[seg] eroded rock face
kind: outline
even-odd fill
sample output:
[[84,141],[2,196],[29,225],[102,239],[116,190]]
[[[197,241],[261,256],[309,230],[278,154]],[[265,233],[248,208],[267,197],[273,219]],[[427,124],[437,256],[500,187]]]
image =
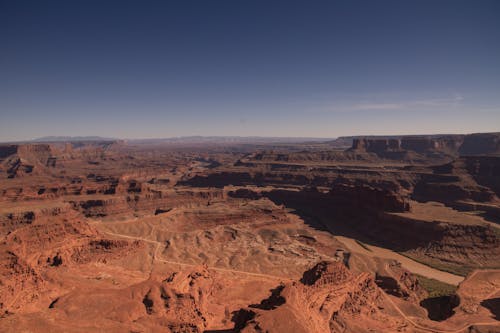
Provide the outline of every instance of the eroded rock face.
[[303,284],[309,286],[314,286],[329,285],[334,285],[343,283],[350,279],[352,276],[347,268],[344,264],[338,263],[320,262],[312,268],[304,273],[302,279],[299,281]]
[[142,282],[123,288],[103,290],[73,291],[59,298],[50,304],[51,312],[60,314],[66,320],[74,321],[76,325],[88,323],[95,323],[97,327],[102,324],[109,327],[110,322],[115,323],[114,327],[127,327],[138,330],[160,330],[168,332],[203,332],[213,316],[209,308],[212,301],[210,297],[214,288],[219,288],[210,273],[203,267],[195,267],[195,268],[166,275],[154,275]]
[[[392,316],[383,310],[388,304],[371,276],[367,274],[353,275],[342,262],[321,262],[304,273],[300,282],[285,283],[279,290],[279,296],[283,298],[284,302],[272,309],[256,308],[239,311],[246,314],[246,318],[238,318],[237,324],[242,332],[257,332],[261,331],[278,332],[283,332],[289,329],[295,332],[337,332],[350,331],[363,332],[371,330],[390,330],[403,329],[405,325],[398,316]],[[279,297],[272,294],[271,298]]]
[[417,277],[407,270],[403,268],[399,262],[395,261],[387,265],[387,274],[376,274],[375,283],[386,293],[405,300],[417,303],[424,299],[428,296],[428,292],[421,286]]
[[8,313],[19,309],[38,299],[45,285],[44,280],[34,268],[14,253],[5,248],[7,246],[0,246],[0,311]]
[[0,230],[0,234],[5,235],[13,231],[22,226],[32,224],[35,218],[35,213],[32,211],[28,211],[24,212],[9,213],[4,215],[0,217],[0,224],[1,222]]
[[[415,220],[391,214],[384,214],[382,218],[384,225],[384,231],[387,236],[385,242],[389,244],[391,238],[395,238],[395,235],[402,237],[402,242],[392,241],[393,246],[403,252],[419,258],[425,258],[457,266],[467,266],[473,263],[486,267],[491,267],[495,265],[496,257],[500,256],[500,241],[496,228],[489,225],[469,225],[448,223],[436,221],[435,223]],[[381,235],[378,239],[385,239]]]
[[80,264],[85,263],[96,262],[107,263],[107,261],[125,257],[132,252],[132,253],[145,246],[139,241],[116,240],[102,239],[94,239],[82,245],[75,247],[69,251],[66,256],[72,262]]
[[432,174],[428,173],[423,175],[416,184],[412,196],[419,201],[437,201],[459,210],[470,211],[481,211],[484,216],[494,221],[499,221],[500,216],[499,199],[498,194],[500,190],[498,173],[500,162],[500,157],[496,156],[469,156],[459,158],[449,163],[432,167]]

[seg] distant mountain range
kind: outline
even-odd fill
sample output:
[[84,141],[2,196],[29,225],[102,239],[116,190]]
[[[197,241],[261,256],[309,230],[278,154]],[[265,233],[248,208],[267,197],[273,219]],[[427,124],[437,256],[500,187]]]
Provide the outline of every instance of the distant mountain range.
[[291,137],[271,137],[249,136],[188,136],[174,137],[158,138],[136,139],[126,139],[106,137],[96,136],[46,136],[30,140],[12,141],[1,142],[4,144],[40,143],[73,142],[87,142],[120,141],[132,144],[218,144],[249,144],[272,143],[280,144],[293,143],[322,142],[334,140],[334,138]]
[[46,137],[37,138],[30,141],[33,142],[69,142],[90,141],[115,141],[118,139],[114,138],[109,138],[97,136],[44,136]]
[[197,143],[195,144],[212,143],[237,144],[242,144],[249,143],[253,144],[260,143],[290,143],[313,142],[321,142],[331,140],[333,138],[320,138],[298,137],[265,137],[251,136],[245,137],[241,136],[186,136],[182,137],[161,138],[143,139],[128,139],[124,141],[135,144],[158,144],[171,143],[176,144],[181,143],[190,144]]
[[312,142],[332,140],[332,138],[321,138],[299,137],[270,137],[248,136],[189,136],[175,137],[159,138],[137,139],[123,139],[95,136],[47,136],[30,140],[30,142],[67,142],[90,141],[113,141],[122,140],[130,143],[139,144],[172,143],[215,143],[219,142],[226,143],[266,143],[270,142],[281,143]]

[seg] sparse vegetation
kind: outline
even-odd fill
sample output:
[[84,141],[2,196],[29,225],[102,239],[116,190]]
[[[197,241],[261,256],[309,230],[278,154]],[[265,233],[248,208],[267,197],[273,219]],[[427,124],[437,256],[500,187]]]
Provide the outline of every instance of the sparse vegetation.
[[425,277],[420,275],[416,275],[417,278],[420,284],[429,294],[429,298],[435,297],[454,295],[457,289],[457,286],[452,285],[433,279]]
[[476,268],[464,265],[443,264],[442,262],[428,259],[424,259],[420,257],[414,256],[403,252],[399,252],[400,254],[409,258],[415,261],[430,267],[446,272],[454,274],[465,277],[471,272]]

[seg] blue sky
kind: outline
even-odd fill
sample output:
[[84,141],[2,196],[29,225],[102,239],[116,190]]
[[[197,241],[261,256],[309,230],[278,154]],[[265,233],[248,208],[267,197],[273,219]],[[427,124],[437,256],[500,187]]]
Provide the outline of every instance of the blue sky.
[[0,0],[0,141],[28,139],[48,135],[96,135],[126,138],[142,138],[199,135],[234,135],[331,137],[364,134],[462,133],[500,130],[500,1],[490,1],[194,1],[6,1]]

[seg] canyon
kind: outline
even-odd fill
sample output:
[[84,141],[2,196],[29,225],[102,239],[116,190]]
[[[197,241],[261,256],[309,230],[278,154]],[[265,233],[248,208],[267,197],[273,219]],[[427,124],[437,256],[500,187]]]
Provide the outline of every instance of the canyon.
[[342,137],[335,140],[294,140],[260,139],[118,140],[59,141],[0,144],[0,331],[5,332],[305,332],[500,332],[500,132],[463,135],[391,136]]

